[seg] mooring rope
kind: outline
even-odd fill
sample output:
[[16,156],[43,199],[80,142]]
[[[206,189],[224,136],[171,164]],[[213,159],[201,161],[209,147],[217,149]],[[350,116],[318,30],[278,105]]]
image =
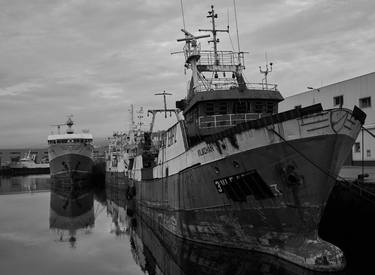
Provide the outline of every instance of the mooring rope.
[[360,184],[354,182],[350,182],[346,180],[346,179],[340,176],[339,175],[335,176],[331,174],[327,171],[322,168],[310,159],[304,154],[296,148],[277,132],[273,129],[271,129],[278,137],[306,160],[323,173],[334,180],[336,184],[337,179],[339,179],[347,185],[349,186],[353,186],[359,189],[360,191],[365,193],[371,197],[372,197],[372,199],[366,198],[365,196],[365,198],[374,203],[375,203],[375,193],[371,192],[368,190],[358,185]]

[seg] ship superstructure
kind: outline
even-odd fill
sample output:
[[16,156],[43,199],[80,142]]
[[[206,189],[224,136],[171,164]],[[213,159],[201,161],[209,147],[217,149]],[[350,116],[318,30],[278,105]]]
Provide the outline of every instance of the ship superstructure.
[[[328,271],[339,270],[345,266],[344,256],[340,249],[318,237],[318,228],[321,216],[337,175],[359,132],[366,116],[359,108],[323,110],[320,104],[304,108],[298,108],[282,113],[277,113],[277,103],[283,99],[276,86],[268,83],[267,79],[259,84],[247,84],[243,75],[244,59],[243,52],[219,51],[217,45],[216,14],[212,5],[207,17],[211,19],[213,39],[209,41],[214,45],[212,51],[202,51],[198,40],[206,36],[195,36],[184,29],[185,38],[178,41],[185,41],[185,65],[192,73],[186,98],[176,103],[177,123],[155,138],[155,133],[145,132],[142,147],[137,149],[137,155],[129,160],[131,184],[135,187],[137,209],[149,224],[157,224],[177,236],[194,241],[228,247],[260,251],[274,255],[310,269]],[[164,110],[149,110],[153,115]]]
[[[48,136],[48,151],[50,166],[50,173],[52,181],[59,181],[68,184],[68,185],[77,182],[83,184],[88,184],[90,179],[94,162],[93,157],[93,139],[92,134],[85,131],[82,133],[75,133],[72,127],[74,124],[70,116],[66,123],[57,125],[58,127],[58,134],[53,134]],[[66,133],[60,133],[60,127],[65,125],[67,126]]]

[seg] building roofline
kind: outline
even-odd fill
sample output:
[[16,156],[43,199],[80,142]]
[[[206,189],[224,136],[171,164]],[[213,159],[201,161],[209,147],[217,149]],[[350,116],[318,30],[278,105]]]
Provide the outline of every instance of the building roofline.
[[343,80],[333,83],[323,86],[317,88],[312,90],[308,90],[303,92],[297,93],[293,95],[285,97],[286,98],[293,98],[291,97],[299,96],[303,94],[306,94],[314,92],[316,90],[323,89],[327,87],[339,84],[344,82],[351,81],[355,79],[356,79],[369,76],[370,75],[375,75],[375,72],[369,72],[371,73],[366,73],[366,74],[354,77],[344,80]]

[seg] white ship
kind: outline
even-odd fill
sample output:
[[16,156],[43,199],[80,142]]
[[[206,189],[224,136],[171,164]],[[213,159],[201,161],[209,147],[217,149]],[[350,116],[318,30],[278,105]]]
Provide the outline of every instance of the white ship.
[[[52,181],[61,181],[68,184],[77,182],[79,183],[88,182],[91,175],[94,162],[93,157],[93,138],[91,134],[87,132],[81,133],[74,133],[72,126],[74,124],[70,116],[68,121],[64,124],[55,125],[58,127],[58,134],[48,136],[48,151],[50,166],[50,173]],[[59,131],[61,125],[66,125],[68,128],[64,134],[60,134]]]

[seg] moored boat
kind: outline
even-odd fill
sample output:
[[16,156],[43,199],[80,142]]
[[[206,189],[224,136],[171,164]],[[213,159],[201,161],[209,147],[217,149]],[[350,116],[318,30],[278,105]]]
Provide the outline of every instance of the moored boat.
[[52,181],[71,183],[89,184],[91,174],[94,162],[93,157],[93,138],[91,134],[86,131],[82,133],[74,133],[72,126],[74,124],[70,116],[68,120],[65,124],[58,124],[58,130],[62,125],[66,125],[68,127],[65,133],[61,134],[60,132],[48,136],[48,151],[50,166],[50,173]]
[[[142,122],[140,121],[137,125],[134,121],[134,113],[133,106],[132,104],[130,110],[131,119],[128,132],[114,132],[112,137],[108,138],[109,142],[107,150],[105,152],[105,180],[107,185],[113,185],[121,187],[127,189],[129,186],[129,177],[128,173],[129,167],[129,159],[134,153],[138,145],[142,142],[143,136],[143,132],[141,128]],[[141,107],[138,113],[143,113],[143,108]]]
[[323,110],[320,104],[278,113],[278,103],[283,99],[276,85],[267,84],[268,65],[264,72],[265,80],[259,84],[246,83],[242,72],[244,68],[244,52],[217,51],[217,29],[214,24],[217,16],[212,5],[207,17],[211,19],[213,29],[205,30],[212,33],[213,51],[202,51],[198,40],[207,36],[195,36],[183,29],[186,37],[178,41],[184,41],[185,67],[191,70],[192,74],[186,99],[176,102],[176,110],[149,110],[154,115],[159,112],[175,112],[178,122],[156,138],[151,132],[144,132],[144,142],[136,149],[136,156],[129,161],[131,183],[135,188],[137,209],[149,224],[157,224],[175,235],[192,241],[228,247],[259,251],[274,255],[309,269],[323,271],[335,271],[345,268],[345,259],[342,250],[318,237],[318,228],[321,216],[340,169],[348,155],[366,117],[365,113],[355,106],[352,111],[344,108]]
[[48,173],[49,171],[49,164],[47,161],[43,161],[38,163],[36,161],[36,155],[31,153],[31,151],[27,152],[24,157],[20,158],[19,160],[10,162],[9,165],[10,173],[15,174],[29,174]]

